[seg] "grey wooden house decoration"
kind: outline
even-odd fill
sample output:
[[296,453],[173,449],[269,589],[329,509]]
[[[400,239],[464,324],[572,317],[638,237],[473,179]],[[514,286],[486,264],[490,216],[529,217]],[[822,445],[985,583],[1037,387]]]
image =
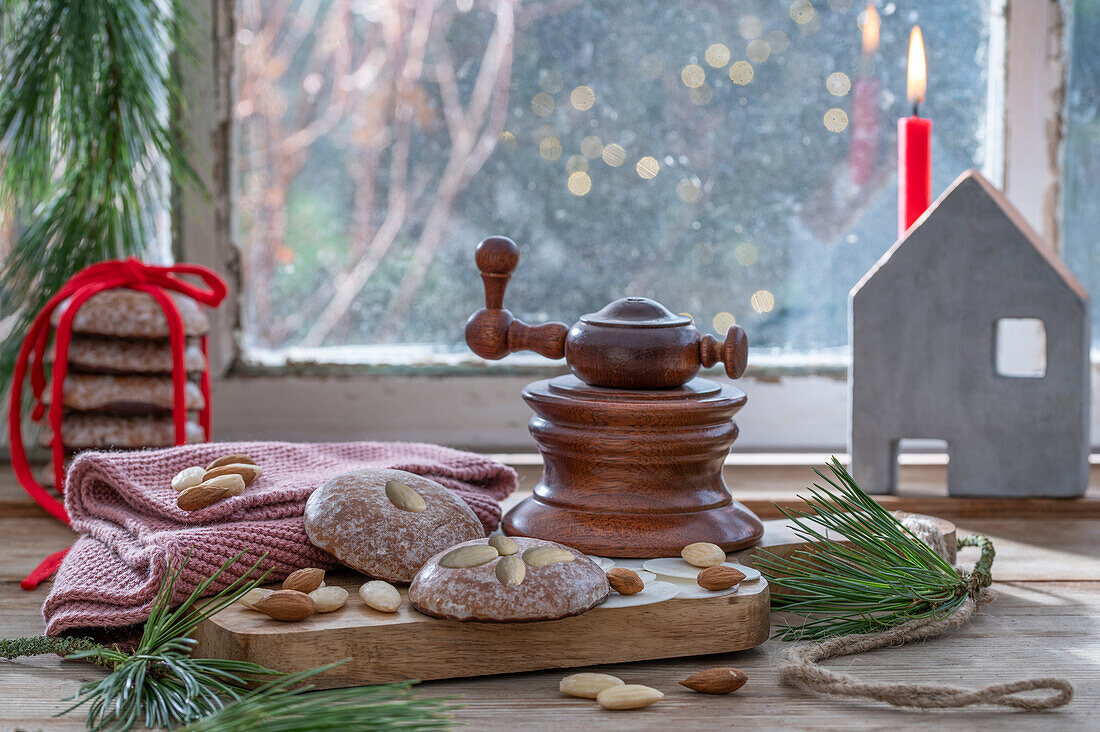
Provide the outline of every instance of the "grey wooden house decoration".
[[[912,438],[944,440],[948,443],[948,490],[953,496],[1081,496],[1088,480],[1090,336],[1088,295],[1063,262],[1051,252],[1003,195],[976,171],[968,171],[958,179],[852,289],[849,306],[849,332],[853,362],[849,374],[849,446],[854,480],[869,493],[894,493],[897,485],[898,440]],[[1016,350],[1034,363],[1024,372],[1004,363]]]

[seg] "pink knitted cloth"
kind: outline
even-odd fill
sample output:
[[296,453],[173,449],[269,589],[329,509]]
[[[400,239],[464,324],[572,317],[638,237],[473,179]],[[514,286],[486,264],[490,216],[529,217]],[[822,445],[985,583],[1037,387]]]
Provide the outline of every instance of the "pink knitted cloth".
[[[73,528],[81,534],[62,563],[43,608],[47,635],[57,635],[75,628],[103,630],[144,622],[170,562],[178,567],[190,552],[188,565],[174,588],[173,602],[179,602],[229,558],[244,549],[245,554],[224,577],[227,585],[267,552],[264,568],[273,566],[272,582],[304,566],[334,567],[333,557],[311,545],[303,528],[303,507],[310,493],[333,476],[364,467],[394,468],[424,475],[449,488],[469,504],[488,530],[496,529],[502,516],[498,502],[514,490],[517,479],[514,470],[485,457],[438,446],[414,443],[365,442],[320,444],[265,442],[243,442],[190,445],[149,451],[83,453],[74,460],[67,477],[66,506]],[[219,456],[237,453],[249,454],[263,468],[264,474],[241,494],[194,512],[184,512],[175,506],[176,493],[170,486],[171,478],[188,466],[205,465]]]

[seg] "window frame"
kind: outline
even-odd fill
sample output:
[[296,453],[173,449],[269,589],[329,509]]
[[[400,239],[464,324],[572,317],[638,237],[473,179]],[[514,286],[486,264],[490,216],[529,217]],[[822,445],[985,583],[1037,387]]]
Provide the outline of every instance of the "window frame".
[[[530,414],[518,394],[527,381],[566,372],[560,364],[507,363],[468,367],[402,364],[350,366],[305,363],[266,368],[242,361],[237,341],[240,323],[240,260],[234,244],[233,87],[235,0],[206,0],[193,4],[195,35],[193,56],[180,64],[180,79],[187,105],[179,123],[193,150],[193,161],[208,193],[178,189],[174,199],[175,253],[179,259],[210,266],[229,282],[229,297],[213,316],[210,343],[215,437],[223,440],[243,437],[305,440],[396,439],[432,441],[479,450],[530,451],[532,444],[525,428]],[[983,173],[1006,190],[1007,195],[1049,243],[1061,252],[1061,162],[1064,134],[1063,102],[1068,68],[1064,39],[1068,38],[1071,8],[1053,0],[990,0],[990,80],[987,103],[1004,114],[989,115],[989,139],[1003,140],[1003,155],[987,162]],[[847,438],[847,356],[753,358],[748,374],[738,383],[751,397],[740,417],[739,450],[844,451]],[[1100,417],[1094,405],[1093,424],[1100,427]]]

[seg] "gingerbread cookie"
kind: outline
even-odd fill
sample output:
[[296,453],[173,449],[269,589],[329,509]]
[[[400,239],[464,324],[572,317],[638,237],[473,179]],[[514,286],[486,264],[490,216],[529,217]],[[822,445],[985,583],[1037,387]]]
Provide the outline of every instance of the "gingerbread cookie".
[[[63,393],[63,405],[68,409],[83,411],[96,411],[130,415],[150,415],[158,413],[172,413],[174,391],[172,378],[168,376],[125,376],[82,374],[70,374],[66,376]],[[185,403],[187,411],[200,411],[206,403],[197,384],[187,380],[184,386]],[[52,389],[47,389],[43,396],[44,403],[49,404],[52,398]]]
[[[91,336],[75,336],[70,343],[67,360],[70,372],[110,374],[169,374],[173,371],[171,343],[165,339],[121,339]],[[188,374],[197,375],[205,369],[205,359],[197,342],[188,341],[184,353],[184,369]],[[53,363],[54,349],[47,349],[46,362]]]
[[[71,413],[63,415],[61,432],[63,445],[70,449],[93,449],[114,448],[131,449],[145,447],[166,447],[174,445],[174,425],[172,416],[151,417],[147,416],[122,416],[87,413]],[[186,443],[197,443],[205,441],[204,432],[193,415],[189,414],[186,426]],[[48,447],[52,438],[52,430],[46,425],[39,436],[39,444]]]
[[411,584],[408,595],[412,605],[422,613],[451,620],[489,622],[522,622],[557,619],[582,613],[604,601],[611,590],[604,571],[581,552],[551,541],[521,537],[502,537],[506,541],[469,541],[435,555],[424,565]]
[[363,469],[336,476],[312,493],[306,504],[304,518],[306,533],[313,544],[333,555],[344,564],[372,577],[397,582],[409,582],[420,568],[433,554],[462,541],[484,537],[484,530],[481,522],[466,503],[440,484],[421,476],[399,470],[383,469]]
[[[112,289],[99,292],[87,300],[79,307],[72,324],[73,333],[130,338],[168,338],[170,334],[168,323],[159,303],[148,293],[127,289]],[[187,336],[198,336],[206,334],[209,329],[209,321],[197,303],[189,297],[174,294],[169,294],[178,309]],[[72,300],[66,300],[54,312],[50,322],[56,327]]]

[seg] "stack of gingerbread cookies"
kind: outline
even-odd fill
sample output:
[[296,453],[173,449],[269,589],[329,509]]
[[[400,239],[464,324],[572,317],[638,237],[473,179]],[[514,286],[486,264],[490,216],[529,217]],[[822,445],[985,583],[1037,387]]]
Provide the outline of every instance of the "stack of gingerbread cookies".
[[[87,449],[161,447],[174,445],[172,358],[168,321],[158,302],[148,293],[126,289],[103,290],[83,303],[74,317],[63,396],[62,441],[67,454]],[[188,297],[171,294],[183,322],[186,339],[184,362],[188,380],[185,391],[187,414],[186,442],[201,442],[205,438],[198,417],[205,404],[199,381],[207,365],[198,340],[209,330],[209,321],[197,303]],[[47,425],[39,437],[42,445],[49,446],[54,435]],[[52,321],[55,328],[69,305],[65,303],[54,312]],[[43,396],[47,404],[52,397],[52,390],[47,388]]]

